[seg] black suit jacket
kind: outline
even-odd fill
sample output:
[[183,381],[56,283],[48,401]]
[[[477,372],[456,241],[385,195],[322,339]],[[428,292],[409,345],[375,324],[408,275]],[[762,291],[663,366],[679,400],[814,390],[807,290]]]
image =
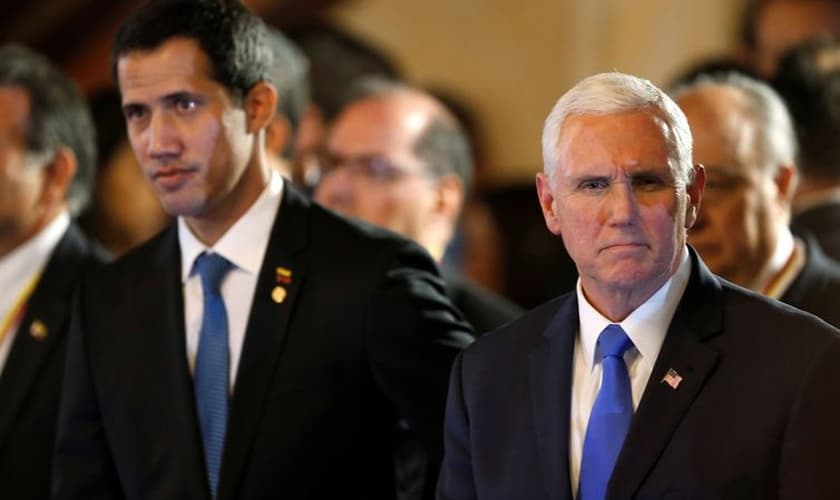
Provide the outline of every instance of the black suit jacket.
[[[71,224],[50,256],[39,280],[28,302],[0,378],[0,475],[0,491],[14,499],[44,499],[49,497],[52,453],[64,365],[66,334],[70,324],[73,292],[84,270],[102,259],[75,225]],[[43,325],[44,337],[30,334],[33,323]]]
[[840,264],[832,260],[824,253],[814,237],[799,230],[796,234],[805,242],[806,250],[806,261],[800,272],[780,299],[781,301],[813,314],[836,327],[840,327],[840,271]]
[[467,321],[479,335],[492,330],[522,315],[524,311],[518,306],[504,298],[478,286],[456,271],[444,268],[442,272],[446,285],[448,295],[452,302],[464,316]]
[[[836,476],[840,466],[840,400],[837,396],[837,382],[840,378],[840,338],[837,331],[817,318],[714,277],[692,251],[692,276],[672,321],[611,478],[607,498],[624,500],[632,498],[796,499],[837,498]],[[570,406],[575,338],[579,325],[576,294],[569,293],[538,308],[503,329],[480,338],[457,358],[452,374],[445,427],[446,452],[438,489],[438,499],[571,499],[569,460]],[[661,380],[671,367],[684,378],[676,390]]]
[[826,255],[835,260],[840,261],[840,203],[831,202],[818,205],[800,213],[795,216],[792,223],[794,227],[803,229],[813,234]]
[[[447,299],[431,258],[414,244],[370,227],[354,224],[311,203],[286,183],[281,207],[274,224],[256,288],[231,403],[218,499],[263,499],[390,498],[394,496],[391,434],[399,414],[420,432],[433,458],[442,454],[441,430],[448,372],[455,354],[472,338]],[[186,358],[178,234],[174,226],[84,282],[68,349],[67,374],[60,415],[56,456],[56,498],[64,499],[124,498],[135,499],[209,498],[190,374]],[[293,275],[282,303],[272,301],[272,290],[278,285],[276,267],[290,268]]]

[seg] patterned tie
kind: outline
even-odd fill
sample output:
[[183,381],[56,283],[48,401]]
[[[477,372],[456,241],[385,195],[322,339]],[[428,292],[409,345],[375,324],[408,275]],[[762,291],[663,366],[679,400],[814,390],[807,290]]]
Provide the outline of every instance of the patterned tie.
[[580,478],[579,500],[603,500],[617,458],[629,428],[633,413],[633,407],[629,375],[622,355],[633,344],[619,325],[611,324],[604,329],[598,338],[597,353],[601,356],[602,370],[602,383],[590,415],[583,448]]
[[199,337],[199,342],[195,365],[194,384],[197,408],[204,450],[208,481],[212,498],[216,498],[228,415],[229,361],[227,312],[220,291],[220,283],[232,265],[223,257],[217,254],[202,253],[196,260],[195,267],[200,276],[203,289],[203,314]]

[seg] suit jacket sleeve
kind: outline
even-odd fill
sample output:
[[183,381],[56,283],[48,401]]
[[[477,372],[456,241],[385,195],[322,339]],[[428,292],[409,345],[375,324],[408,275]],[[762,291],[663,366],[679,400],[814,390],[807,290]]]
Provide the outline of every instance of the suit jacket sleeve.
[[443,452],[442,428],[449,372],[455,357],[472,339],[472,331],[447,299],[445,289],[436,267],[427,254],[414,244],[401,243],[402,247],[388,264],[382,281],[376,288],[366,316],[368,350],[372,372],[377,384],[424,443],[429,459],[426,491],[433,492]]
[[84,328],[83,293],[79,292],[77,298],[70,330],[68,334],[68,347],[62,396],[60,405],[53,470],[53,495],[54,500],[71,499],[110,499],[123,498],[102,423],[102,418],[90,373]]
[[780,464],[780,499],[837,499],[838,451],[840,447],[840,399],[836,385],[840,379],[840,339],[835,338],[815,359],[809,371],[804,377],[798,398],[791,409],[791,416],[785,433]]
[[438,483],[437,496],[438,500],[464,500],[477,498],[472,469],[472,459],[470,453],[469,421],[466,412],[462,383],[462,368],[463,356],[459,355],[455,360],[452,370],[446,407],[444,434],[445,453]]

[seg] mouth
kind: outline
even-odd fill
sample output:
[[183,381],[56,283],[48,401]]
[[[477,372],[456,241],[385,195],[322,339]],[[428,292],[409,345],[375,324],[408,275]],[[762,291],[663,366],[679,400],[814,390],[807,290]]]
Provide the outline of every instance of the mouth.
[[157,169],[152,175],[152,181],[165,190],[171,190],[176,189],[188,181],[190,177],[196,173],[196,169],[192,168],[176,166],[178,167],[167,166]]

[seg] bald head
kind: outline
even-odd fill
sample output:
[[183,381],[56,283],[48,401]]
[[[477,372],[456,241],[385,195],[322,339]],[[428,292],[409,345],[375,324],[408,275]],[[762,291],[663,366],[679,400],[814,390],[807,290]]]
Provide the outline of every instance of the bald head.
[[422,91],[401,85],[377,82],[363,87],[338,115],[327,138],[323,177],[315,192],[316,200],[332,208],[415,239],[428,248],[433,255],[440,255],[452,234],[471,179],[472,161],[467,140],[455,118],[439,101]]

